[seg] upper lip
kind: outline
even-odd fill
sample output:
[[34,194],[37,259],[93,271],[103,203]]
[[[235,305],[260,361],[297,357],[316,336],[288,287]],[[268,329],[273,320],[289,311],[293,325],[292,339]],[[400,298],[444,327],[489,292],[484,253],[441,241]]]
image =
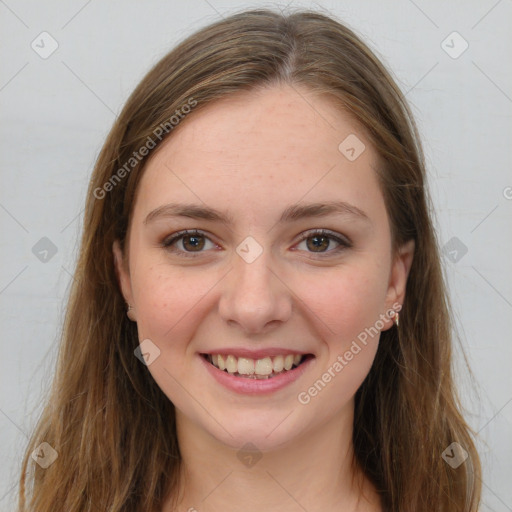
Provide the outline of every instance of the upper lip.
[[277,348],[260,349],[256,350],[243,348],[224,348],[214,349],[200,353],[209,355],[216,354],[220,354],[224,356],[232,355],[237,358],[242,357],[256,360],[274,356],[291,354],[296,355],[306,355],[310,353],[306,352],[287,348]]

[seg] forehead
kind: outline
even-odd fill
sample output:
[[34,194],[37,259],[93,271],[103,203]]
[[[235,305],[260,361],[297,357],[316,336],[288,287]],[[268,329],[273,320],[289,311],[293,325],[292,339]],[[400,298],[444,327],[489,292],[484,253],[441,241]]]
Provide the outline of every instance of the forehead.
[[278,86],[270,88],[240,92],[210,104],[186,117],[147,163],[139,188],[139,198],[146,210],[181,198],[186,202],[202,202],[225,209],[237,208],[254,213],[264,208],[278,211],[281,203],[295,203],[299,201],[345,200],[382,215],[382,198],[375,171],[377,156],[363,130],[328,98],[316,96],[299,86]]

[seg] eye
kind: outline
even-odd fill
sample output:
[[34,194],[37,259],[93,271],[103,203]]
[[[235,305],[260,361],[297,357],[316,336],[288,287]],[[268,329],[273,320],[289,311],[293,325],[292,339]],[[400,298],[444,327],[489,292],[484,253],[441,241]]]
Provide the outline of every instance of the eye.
[[167,238],[163,241],[162,246],[166,248],[172,252],[179,253],[184,256],[194,256],[190,253],[197,253],[204,252],[203,249],[211,249],[217,246],[203,233],[197,230],[185,230],[176,233]]
[[305,232],[301,236],[301,241],[297,246],[299,249],[314,253],[337,253],[344,249],[352,247],[352,245],[348,239],[336,233],[323,229]]
[[[311,253],[324,254],[332,255],[352,246],[351,242],[345,237],[329,230],[322,229],[318,229],[302,233],[300,243],[296,245],[294,249],[304,250]],[[198,230],[183,230],[168,237],[162,242],[162,246],[171,252],[176,253],[180,256],[189,257],[194,257],[206,250],[218,247],[218,245],[213,242],[202,232]]]

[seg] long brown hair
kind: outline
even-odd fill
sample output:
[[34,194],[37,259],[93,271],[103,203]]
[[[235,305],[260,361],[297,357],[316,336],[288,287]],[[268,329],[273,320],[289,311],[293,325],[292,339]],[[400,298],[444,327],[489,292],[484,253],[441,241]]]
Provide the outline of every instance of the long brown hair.
[[[333,99],[364,127],[381,158],[377,172],[390,221],[393,251],[410,239],[415,239],[415,255],[409,275],[399,327],[383,331],[374,364],[356,395],[353,443],[357,462],[379,491],[385,510],[396,512],[426,511],[477,512],[480,495],[480,465],[470,430],[463,417],[452,377],[452,317],[440,262],[439,248],[432,223],[424,160],[415,123],[402,93],[382,64],[353,31],[330,17],[306,10],[285,15],[268,10],[254,10],[232,15],[193,34],[157,63],[131,95],[113,127],[98,158],[89,186],[79,258],[71,291],[51,394],[25,454],[20,483],[19,512],[93,511],[160,512],[165,496],[175,495],[180,483],[180,454],[176,436],[174,407],[133,353],[139,342],[135,324],[126,319],[126,307],[116,279],[112,251],[114,240],[125,240],[138,183],[152,148],[171,136],[174,128],[204,106],[237,91],[278,84],[300,85]],[[55,462],[45,469],[33,462],[30,454],[45,441],[59,454]],[[469,454],[467,460],[456,468],[447,463],[441,454],[454,442]]]

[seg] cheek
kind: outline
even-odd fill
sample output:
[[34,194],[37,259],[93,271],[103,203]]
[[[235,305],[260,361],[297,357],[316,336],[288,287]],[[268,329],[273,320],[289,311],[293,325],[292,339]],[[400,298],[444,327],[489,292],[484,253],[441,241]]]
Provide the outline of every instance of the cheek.
[[302,274],[294,287],[307,309],[313,311],[318,319],[318,325],[322,330],[323,338],[329,341],[329,345],[333,348],[341,349],[361,332],[375,324],[382,310],[386,287],[384,277],[381,270],[378,266],[361,262],[360,265],[341,266],[337,269],[329,268],[313,274]]
[[154,380],[176,407],[186,411],[190,408],[189,395],[183,391],[183,383],[186,383],[194,370],[194,360],[191,356],[194,349],[193,340],[204,313],[204,305],[207,301],[208,291],[214,287],[216,280],[206,272],[199,272],[192,270],[186,273],[170,269],[164,265],[145,266],[144,272],[135,272],[133,276],[134,290],[137,306],[137,325],[139,340],[150,339],[160,350],[159,356],[147,367]]
[[143,272],[137,273],[133,276],[134,289],[137,305],[137,321],[140,334],[151,339],[157,340],[161,343],[165,343],[169,340],[187,340],[193,333],[192,326],[198,324],[198,312],[201,307],[201,301],[216,284],[212,274],[190,270],[186,272],[172,272],[164,265],[147,266]]
[[298,399],[301,404],[311,403],[315,415],[322,415],[324,410],[338,411],[349,403],[361,385],[371,369],[378,347],[382,325],[380,321],[386,289],[386,281],[385,276],[377,264],[369,265],[339,267],[338,272],[331,269],[323,276],[309,276],[303,280],[300,295],[306,306],[310,309],[309,318],[315,317],[320,339],[324,345],[325,355],[319,362],[315,377],[302,392]]

